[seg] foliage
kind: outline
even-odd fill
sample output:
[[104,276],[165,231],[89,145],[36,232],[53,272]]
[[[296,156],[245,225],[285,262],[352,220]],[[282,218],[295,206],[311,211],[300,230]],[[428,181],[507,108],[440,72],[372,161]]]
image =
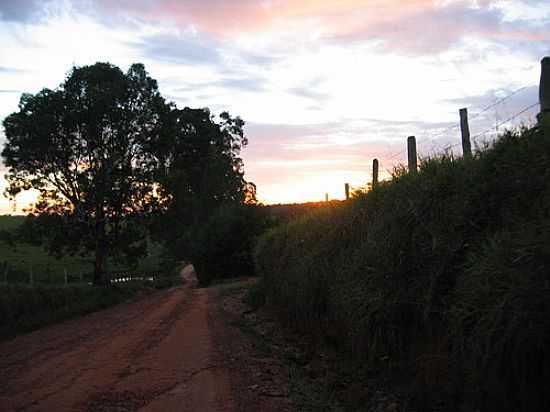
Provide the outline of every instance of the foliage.
[[199,226],[192,226],[186,232],[185,236],[179,239],[178,246],[185,251],[186,255],[195,268],[200,284],[207,285],[215,278],[226,278],[242,276],[251,276],[254,272],[252,255],[253,244],[257,236],[265,231],[269,222],[264,209],[260,206],[241,204],[227,204],[215,210],[205,223]]
[[143,232],[136,222],[157,206],[157,198],[154,194],[154,173],[157,163],[150,149],[151,142],[159,140],[161,119],[168,109],[158,91],[156,80],[149,77],[141,64],[132,65],[125,75],[116,67],[106,63],[97,63],[92,66],[74,67],[62,85],[54,90],[44,89],[35,95],[22,94],[18,111],[4,119],[6,142],[2,155],[5,165],[9,167],[7,193],[14,196],[23,190],[36,189],[41,194],[34,208],[35,222],[42,230],[41,236],[48,244],[51,252],[58,255],[93,250],[96,257],[94,284],[106,283],[104,275],[107,258],[113,255],[135,256],[144,251]]
[[343,204],[318,210],[269,232],[260,239],[255,252],[256,270],[262,275],[267,304],[274,305],[288,323],[305,331],[322,334],[335,341],[358,361],[389,370],[397,369],[410,380],[410,407],[419,410],[432,410],[436,406],[450,410],[523,411],[548,409],[550,400],[547,389],[550,353],[547,344],[550,331],[550,291],[548,287],[548,231],[550,195],[550,127],[542,127],[506,133],[490,148],[476,153],[473,159],[458,159],[448,155],[423,161],[417,174],[409,174],[403,169],[396,169],[393,179]]
[[[35,95],[25,94],[21,97],[19,111],[11,114],[4,121],[7,142],[2,153],[5,163],[9,168],[7,193],[13,197],[23,190],[36,189],[41,193],[32,214],[18,230],[19,239],[35,245],[45,244],[50,254],[56,256],[95,254],[94,284],[107,284],[107,265],[113,261],[131,266],[148,250],[148,230],[152,230],[155,241],[163,243],[174,259],[182,260],[197,255],[197,266],[209,270],[200,259],[205,260],[204,255],[195,253],[196,247],[190,239],[194,236],[208,237],[203,226],[225,210],[226,206],[256,203],[254,184],[245,181],[240,150],[248,144],[243,131],[244,121],[225,112],[216,117],[207,109],[178,109],[173,103],[167,104],[159,93],[156,81],[149,77],[142,64],[133,64],[125,74],[116,66],[97,62],[94,66],[74,67],[56,90],[45,89]],[[1,232],[2,243],[13,242],[8,233]],[[209,252],[219,252],[219,245]]]
[[243,161],[239,156],[241,149],[249,143],[243,132],[244,123],[239,117],[233,118],[226,112],[221,113],[218,120],[206,109],[194,109],[186,108],[182,110],[175,109],[170,113],[167,126],[170,130],[169,138],[162,141],[158,151],[158,157],[162,159],[163,167],[159,179],[170,200],[168,217],[176,216],[179,224],[189,225],[205,221],[218,206],[227,203],[243,203],[249,191],[249,187],[244,179]]
[[251,264],[249,258],[251,237],[257,223],[244,221],[249,218],[255,218],[253,210],[244,205],[255,203],[255,186],[244,179],[243,161],[239,156],[241,149],[248,144],[243,131],[244,122],[238,117],[234,118],[224,112],[217,119],[206,109],[192,109],[186,108],[182,110],[174,109],[170,114],[168,123],[170,139],[164,140],[158,149],[158,158],[163,160],[158,179],[167,202],[165,212],[158,217],[154,230],[157,234],[157,239],[162,240],[175,258],[192,262],[202,284],[207,284],[213,276],[226,276],[230,273],[249,273]]
[[[93,280],[92,270],[94,262],[94,256],[90,254],[71,256],[56,257],[49,254],[31,238],[23,241],[22,237],[32,236],[36,233],[21,233],[26,217],[22,216],[0,216],[0,228],[5,228],[11,243],[0,241],[0,283],[6,278],[9,283],[28,283],[31,269],[34,282],[51,285],[64,283],[66,272],[68,283],[87,283]],[[148,252],[141,256],[129,266],[128,262],[111,260],[108,265],[111,272],[129,271],[135,273],[169,273],[171,268],[175,266],[175,262],[166,260],[163,247],[157,242],[147,241]]]

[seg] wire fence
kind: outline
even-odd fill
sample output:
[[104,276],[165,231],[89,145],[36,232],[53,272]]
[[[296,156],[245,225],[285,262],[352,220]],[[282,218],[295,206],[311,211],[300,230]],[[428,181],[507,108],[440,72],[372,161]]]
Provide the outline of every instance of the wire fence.
[[[475,145],[479,144],[483,138],[484,142],[492,140],[505,128],[511,128],[523,124],[528,125],[533,123],[535,115],[539,112],[536,109],[539,104],[538,100],[531,103],[512,113],[507,106],[511,103],[513,107],[518,107],[520,98],[524,100],[528,97],[526,93],[534,87],[526,85],[519,88],[505,96],[469,115],[468,119],[471,130],[476,132],[470,137]],[[429,136],[418,140],[418,146],[422,148],[421,154],[434,154],[446,152],[460,146],[460,124],[457,117],[457,122],[442,129],[430,129],[422,131]],[[383,158],[386,162],[397,159],[402,160],[407,153],[406,147],[404,149],[391,153]],[[451,139],[457,143],[448,143]]]
[[[519,126],[529,126],[534,124],[539,110],[539,101],[535,99],[532,92],[538,91],[537,86],[525,85],[517,89],[487,105],[483,106],[467,116],[470,130],[474,132],[470,136],[470,141],[476,149],[483,147],[496,139],[498,135],[509,129],[515,128]],[[432,157],[442,153],[462,154],[462,144],[460,119],[457,115],[457,122],[443,128],[429,129],[423,130],[424,137],[417,140],[417,145],[420,149],[418,152],[421,158]],[[381,158],[385,162],[384,169],[390,172],[395,168],[401,166],[406,159],[408,150],[405,144],[403,149],[391,153]],[[363,186],[349,186],[346,193],[357,191],[368,190],[372,183],[368,183]]]

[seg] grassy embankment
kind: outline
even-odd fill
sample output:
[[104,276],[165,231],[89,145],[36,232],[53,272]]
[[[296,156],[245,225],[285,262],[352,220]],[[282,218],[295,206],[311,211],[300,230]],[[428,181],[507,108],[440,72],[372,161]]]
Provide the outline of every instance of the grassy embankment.
[[[275,307],[287,323],[303,331],[327,338],[367,370],[399,378],[400,384],[407,388],[407,410],[516,411],[550,411],[550,126],[504,134],[493,146],[476,153],[472,160],[443,156],[423,161],[417,174],[396,170],[393,179],[343,204],[321,208],[297,220],[275,228],[261,238],[256,249],[255,259],[267,303]],[[262,300],[256,290],[256,301]]]
[[[93,256],[67,256],[60,259],[50,256],[43,248],[21,243],[12,244],[0,239],[0,340],[19,333],[29,331],[45,325],[104,308],[126,300],[141,292],[171,286],[179,282],[176,269],[166,274],[166,268],[161,267],[161,250],[159,245],[151,245],[148,256],[140,260],[136,268],[130,269],[114,263],[110,265],[112,270],[142,273],[153,273],[160,275],[153,282],[145,281],[134,281],[105,288],[91,287],[88,283],[91,279],[93,264]],[[0,231],[13,232],[25,219],[20,216],[0,216]],[[31,269],[33,274],[33,285],[29,284]],[[69,284],[64,286],[66,270]]]

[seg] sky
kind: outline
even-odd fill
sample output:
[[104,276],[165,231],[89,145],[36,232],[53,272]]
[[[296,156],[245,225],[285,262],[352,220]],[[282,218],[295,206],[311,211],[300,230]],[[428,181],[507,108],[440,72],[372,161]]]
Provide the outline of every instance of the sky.
[[[491,139],[495,132],[503,127],[532,122],[536,114],[541,57],[550,54],[550,3],[546,0],[331,0],[0,0],[0,121],[17,109],[21,94],[59,86],[71,67],[109,61],[125,71],[132,63],[141,62],[158,82],[161,94],[181,107],[209,107],[214,114],[227,111],[244,119],[249,144],[242,152],[247,180],[257,183],[259,199],[266,203],[300,202],[343,197],[345,182],[359,188],[371,180],[372,158],[379,158],[382,177],[387,177],[393,166],[406,161],[406,136],[416,135],[421,158],[442,152],[449,147],[460,155],[459,108],[468,108],[474,145]],[[28,193],[11,202],[0,195],[0,214],[18,211],[34,198]],[[6,140],[0,127],[0,148]],[[0,162],[0,175],[7,171]],[[0,177],[0,192],[6,182]],[[505,121],[522,111],[512,122]]]

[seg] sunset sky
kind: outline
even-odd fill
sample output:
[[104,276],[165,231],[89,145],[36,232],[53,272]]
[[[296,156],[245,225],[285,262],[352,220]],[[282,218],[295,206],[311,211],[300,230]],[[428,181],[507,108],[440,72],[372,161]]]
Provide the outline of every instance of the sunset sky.
[[[243,152],[247,180],[257,183],[260,200],[269,203],[321,200],[328,191],[330,198],[343,198],[345,181],[359,187],[371,179],[371,159],[378,157],[383,171],[404,160],[406,136],[417,135],[420,154],[425,156],[459,142],[458,108],[469,107],[472,132],[478,143],[491,137],[495,125],[537,102],[541,57],[550,54],[550,3],[546,0],[411,1],[379,0],[0,0],[0,121],[16,109],[22,92],[36,93],[43,87],[54,88],[61,83],[71,66],[106,61],[118,65],[124,72],[133,62],[143,62],[152,77],[158,80],[161,94],[181,107],[209,107],[214,114],[226,110],[245,119],[249,145]],[[535,105],[516,119],[514,124],[531,121],[539,109]],[[8,200],[0,196],[0,214],[11,211]],[[520,89],[515,95],[476,116],[481,110]],[[18,199],[17,207],[27,204],[29,197]],[[5,142],[0,129],[0,146]],[[6,183],[0,178],[0,191]],[[0,163],[0,175],[6,171]]]

